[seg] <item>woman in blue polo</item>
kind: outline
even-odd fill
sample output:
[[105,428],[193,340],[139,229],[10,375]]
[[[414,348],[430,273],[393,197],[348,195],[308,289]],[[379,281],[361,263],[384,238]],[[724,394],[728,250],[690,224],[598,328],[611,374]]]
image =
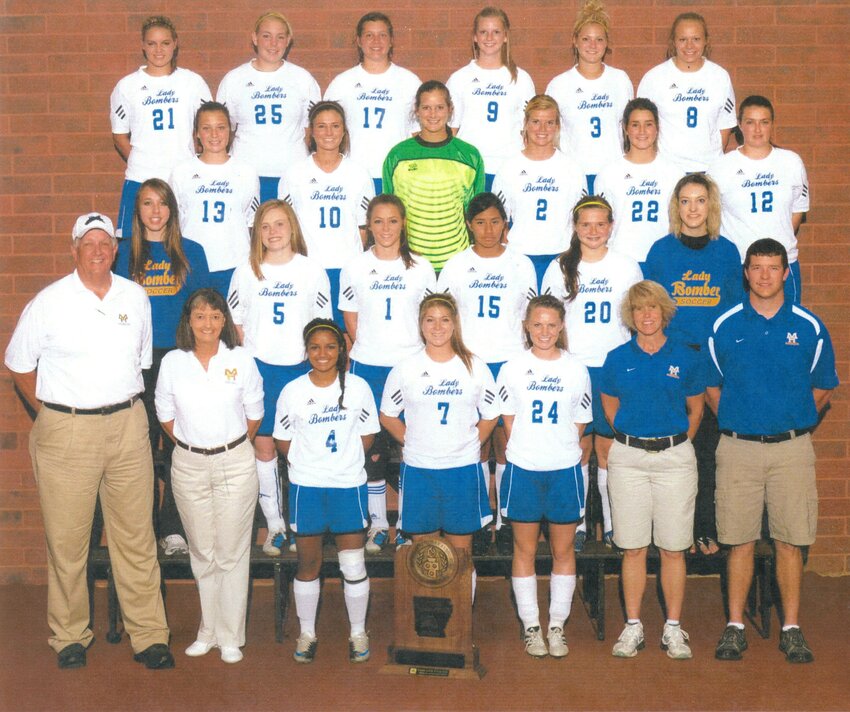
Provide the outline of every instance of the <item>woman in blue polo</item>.
[[624,550],[622,584],[628,621],[612,650],[615,657],[634,657],[645,644],[640,611],[646,580],[646,555],[649,544],[653,542],[660,552],[662,586],[668,614],[660,643],[672,659],[686,659],[692,657],[687,635],[678,624],[684,598],[686,575],[684,553],[693,543],[692,531],[697,482],[696,460],[692,442],[703,413],[706,372],[702,355],[664,332],[677,309],[664,288],[658,283],[646,280],[633,285],[621,305],[621,317],[633,334],[632,339],[609,353],[603,366],[601,396],[604,412],[616,435],[609,454],[609,488],[616,545]]

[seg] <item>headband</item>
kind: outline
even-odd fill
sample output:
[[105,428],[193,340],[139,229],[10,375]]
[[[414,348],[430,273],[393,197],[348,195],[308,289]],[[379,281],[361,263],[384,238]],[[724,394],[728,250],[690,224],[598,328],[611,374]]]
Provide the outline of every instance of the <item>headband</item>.
[[576,215],[579,210],[588,207],[596,206],[601,207],[610,211],[611,210],[611,206],[605,203],[598,201],[587,201],[576,206],[573,211],[573,214]]
[[456,310],[456,304],[448,299],[437,295],[431,295],[427,298],[429,302],[438,301],[445,303],[449,306],[454,310]]
[[336,332],[339,336],[343,336],[341,329],[334,323],[321,323],[314,326],[307,330],[305,335],[305,339],[313,332],[320,329],[324,329]]

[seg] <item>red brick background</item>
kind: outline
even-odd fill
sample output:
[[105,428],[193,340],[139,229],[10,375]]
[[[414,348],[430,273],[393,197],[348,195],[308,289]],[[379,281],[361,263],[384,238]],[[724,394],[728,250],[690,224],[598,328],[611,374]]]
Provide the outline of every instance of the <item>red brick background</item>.
[[[255,18],[269,7],[267,0],[180,0],[0,0],[0,294],[0,345],[4,350],[22,307],[39,288],[70,271],[69,234],[74,217],[94,208],[116,216],[124,166],[111,145],[108,98],[117,80],[141,65],[139,27],[144,16],[167,13],[178,25],[181,65],[201,73],[214,91],[225,72],[251,57],[250,32]],[[626,70],[636,85],[646,70],[663,60],[670,23],[679,11],[699,10],[707,17],[713,48],[712,58],[730,71],[739,101],[751,92],[771,97],[777,107],[777,143],[800,153],[810,174],[812,209],[799,235],[805,303],[823,318],[834,337],[840,378],[847,385],[850,346],[850,232],[847,154],[850,141],[849,3],[796,0],[708,0],[698,3],[657,0],[610,0],[613,54],[608,63]],[[396,1],[374,3],[316,0],[281,7],[294,26],[295,44],[288,58],[311,71],[324,89],[335,74],[356,63],[352,31],[361,13],[378,8],[390,13],[396,27],[395,60],[423,77],[442,79],[469,60],[471,19],[484,3],[467,0]],[[45,554],[38,500],[26,447],[30,421],[13,391],[7,371],[0,374],[0,582],[44,582]],[[843,385],[834,395],[832,409],[816,436],[820,501],[819,537],[811,552],[809,568],[825,573],[850,574],[850,466],[847,387]],[[572,62],[570,38],[578,2],[545,0],[503,2],[513,24],[512,45],[517,63],[531,73],[539,92]]]

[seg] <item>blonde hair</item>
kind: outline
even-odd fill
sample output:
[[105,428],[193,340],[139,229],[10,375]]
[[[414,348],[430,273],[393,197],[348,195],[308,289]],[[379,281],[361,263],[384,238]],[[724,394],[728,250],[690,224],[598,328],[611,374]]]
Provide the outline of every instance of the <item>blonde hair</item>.
[[[563,301],[551,294],[544,294],[533,297],[528,303],[522,324],[526,348],[531,348],[533,345],[527,325],[531,318],[532,313],[536,308],[549,309],[556,312],[563,327],[565,321],[565,307]],[[556,339],[556,347],[563,350],[567,349],[566,336],[566,329],[562,328]]]
[[708,29],[706,21],[701,14],[694,12],[685,12],[679,14],[674,20],[668,38],[668,46],[666,56],[668,59],[676,56],[676,47],[675,40],[677,27],[681,22],[692,21],[701,24],[703,30],[705,45],[703,52],[703,56],[709,58],[711,48]]
[[[598,24],[603,28],[607,42],[608,41],[611,21],[609,15],[602,2],[598,0],[588,0],[578,11],[574,25],[572,37],[574,42],[572,46],[575,64],[579,62],[579,54],[575,45],[575,41],[584,27],[589,24]],[[606,56],[610,49],[606,48]]]
[[472,352],[468,349],[463,341],[458,307],[455,298],[448,293],[443,292],[426,295],[420,304],[419,313],[419,327],[420,337],[425,344],[422,326],[426,311],[433,307],[440,307],[448,311],[453,323],[453,331],[450,343],[454,352],[462,361],[468,372],[472,373]]
[[[263,22],[270,19],[276,20],[280,22],[285,26],[286,34],[288,35],[289,41],[283,54],[284,58],[288,52],[293,40],[293,32],[292,27],[289,21],[282,13],[275,11],[268,11],[259,16],[254,25],[253,34],[257,34]],[[252,45],[255,55],[258,51],[258,45],[252,40]]]
[[706,222],[707,233],[712,240],[717,239],[720,233],[721,217],[721,201],[719,189],[714,181],[705,174],[695,173],[683,176],[677,183],[671,195],[669,206],[670,232],[676,237],[681,233],[683,221],[680,214],[679,205],[680,193],[685,186],[692,184],[704,187],[708,195],[708,212]]
[[289,221],[291,232],[291,248],[293,252],[307,256],[306,243],[296,215],[291,205],[284,200],[272,199],[261,204],[255,214],[252,230],[249,260],[254,275],[259,279],[265,279],[261,269],[261,265],[265,257],[266,249],[262,241],[262,223],[266,216],[271,210],[280,209],[285,213]]
[[510,43],[510,23],[507,14],[500,8],[492,6],[488,6],[484,8],[475,16],[473,24],[473,37],[472,46],[473,58],[477,59],[479,55],[479,49],[475,40],[475,35],[478,29],[479,20],[489,18],[498,18],[502,23],[505,34],[505,42],[502,46],[501,51],[501,60],[503,65],[508,68],[512,82],[516,82],[518,73],[517,66],[511,56]]
[[637,332],[636,325],[633,314],[634,310],[646,306],[657,306],[661,309],[662,323],[662,328],[666,328],[671,321],[677,309],[675,304],[665,288],[659,283],[649,280],[643,280],[633,285],[629,290],[621,303],[621,321],[633,332]]
[[560,138],[561,118],[559,106],[556,100],[546,94],[538,94],[531,98],[527,103],[525,107],[522,134],[524,145],[527,145],[527,125],[533,111],[554,110],[556,113],[556,122],[558,129],[553,142],[555,148],[560,148]]
[[[141,34],[142,42],[144,43],[148,30],[156,28],[161,28],[169,31],[175,44],[174,50],[170,64],[173,73],[177,66],[177,59],[179,52],[178,38],[176,28],[173,22],[169,17],[161,15],[147,17],[143,22],[141,28]],[[143,46],[142,53],[146,62],[148,61],[146,53]]]

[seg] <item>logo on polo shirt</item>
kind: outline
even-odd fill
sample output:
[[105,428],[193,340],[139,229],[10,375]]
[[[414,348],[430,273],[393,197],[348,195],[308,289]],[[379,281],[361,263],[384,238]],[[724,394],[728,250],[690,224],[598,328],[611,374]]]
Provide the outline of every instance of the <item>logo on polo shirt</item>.
[[797,332],[788,332],[786,336],[786,340],[785,345],[790,346],[799,346]]
[[680,367],[678,366],[670,365],[668,371],[666,375],[672,378],[679,379]]
[[128,315],[126,314],[119,314],[118,316],[120,325],[121,324],[128,324]]
[[225,368],[224,372],[226,380],[229,382],[235,382],[238,374],[237,368],[229,369]]

